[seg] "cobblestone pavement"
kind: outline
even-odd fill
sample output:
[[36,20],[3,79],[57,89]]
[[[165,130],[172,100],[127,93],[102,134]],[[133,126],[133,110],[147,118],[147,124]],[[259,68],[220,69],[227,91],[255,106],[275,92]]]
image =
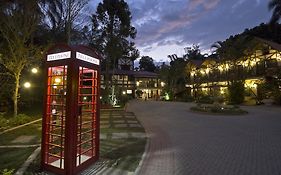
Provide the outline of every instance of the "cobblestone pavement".
[[144,175],[169,175],[173,174],[180,175],[184,174],[191,175],[281,175],[281,107],[258,106],[252,107],[242,107],[250,114],[238,116],[207,115],[190,112],[189,108],[194,104],[188,103],[156,102],[150,101],[133,101],[128,106],[127,110],[134,112],[146,130],[150,143],[147,154],[139,174]]

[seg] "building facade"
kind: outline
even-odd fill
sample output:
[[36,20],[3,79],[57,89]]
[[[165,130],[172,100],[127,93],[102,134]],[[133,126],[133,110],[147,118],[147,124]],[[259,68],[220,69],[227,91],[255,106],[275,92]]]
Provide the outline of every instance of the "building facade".
[[[215,96],[219,95],[226,98],[228,94],[228,88],[230,81],[235,80],[240,80],[244,81],[244,86],[246,94],[245,98],[252,99],[257,99],[260,94],[259,88],[261,84],[265,82],[268,77],[280,81],[281,55],[281,45],[276,43],[260,39],[263,43],[267,49],[263,50],[256,50],[254,54],[239,59],[234,62],[225,60],[223,61],[209,58],[204,60],[189,60],[187,67],[187,80],[188,82],[186,86],[191,95],[195,98],[199,95],[208,95]],[[281,88],[279,86],[279,91]]]
[[[158,99],[160,96],[162,89],[161,82],[159,78],[158,74],[157,74],[153,72],[142,71],[126,70],[117,69],[115,70],[109,71],[109,84],[111,95],[110,95],[112,99],[116,99],[118,102],[118,96],[127,96],[131,98],[150,99]],[[105,72],[102,72],[101,79],[101,89],[105,91]]]

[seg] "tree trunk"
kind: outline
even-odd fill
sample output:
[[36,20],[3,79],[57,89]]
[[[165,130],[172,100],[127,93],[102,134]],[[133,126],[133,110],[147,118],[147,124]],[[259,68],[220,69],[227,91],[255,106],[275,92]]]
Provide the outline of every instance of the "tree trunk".
[[109,60],[107,56],[105,62],[106,66],[105,67],[105,75],[104,79],[105,85],[105,91],[104,95],[105,93],[105,99],[106,97],[105,102],[107,104],[109,104],[109,69],[110,65],[109,64]]
[[18,103],[19,87],[19,83],[20,77],[21,76],[17,75],[15,77],[15,87],[13,97],[13,106],[14,104],[13,108],[14,106],[13,111],[13,116],[16,117],[18,113]]

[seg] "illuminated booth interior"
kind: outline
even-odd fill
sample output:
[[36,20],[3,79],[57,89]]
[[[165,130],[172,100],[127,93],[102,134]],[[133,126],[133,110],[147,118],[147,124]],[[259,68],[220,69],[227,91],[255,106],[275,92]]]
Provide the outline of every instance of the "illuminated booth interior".
[[66,175],[76,174],[95,162],[99,156],[99,102],[100,72],[99,68],[100,60],[100,56],[92,49],[85,46],[78,46],[56,45],[47,52],[46,59],[46,87],[44,103],[44,109],[42,139],[41,163],[43,170],[49,171],[58,174],[68,174]]

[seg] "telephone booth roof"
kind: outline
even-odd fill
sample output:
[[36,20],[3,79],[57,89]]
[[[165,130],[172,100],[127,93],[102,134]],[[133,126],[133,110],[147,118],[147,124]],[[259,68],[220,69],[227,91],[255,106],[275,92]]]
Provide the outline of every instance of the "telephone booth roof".
[[98,52],[94,49],[90,47],[82,45],[78,45],[70,46],[66,44],[59,44],[52,46],[46,53],[46,57],[45,55],[47,65],[50,66],[63,65],[71,63],[76,63],[80,65],[88,65],[95,66],[99,67],[101,58],[102,58]]

